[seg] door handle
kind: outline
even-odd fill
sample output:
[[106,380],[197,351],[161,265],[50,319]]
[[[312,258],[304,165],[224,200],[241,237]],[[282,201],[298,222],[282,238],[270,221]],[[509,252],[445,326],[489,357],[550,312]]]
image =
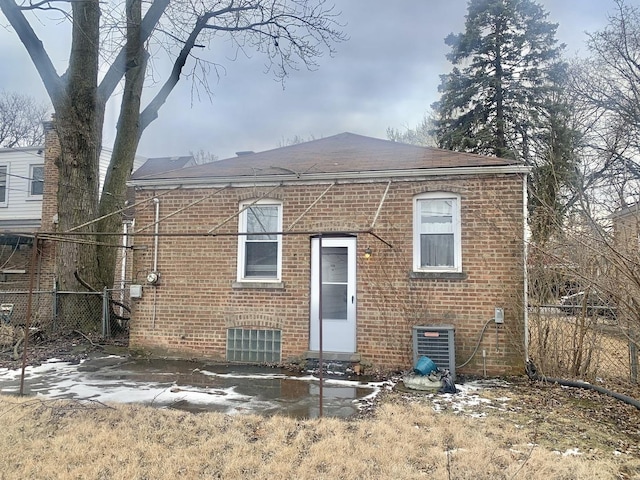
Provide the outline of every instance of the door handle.
[[355,300],[355,296],[353,294],[351,299],[352,303],[353,304]]

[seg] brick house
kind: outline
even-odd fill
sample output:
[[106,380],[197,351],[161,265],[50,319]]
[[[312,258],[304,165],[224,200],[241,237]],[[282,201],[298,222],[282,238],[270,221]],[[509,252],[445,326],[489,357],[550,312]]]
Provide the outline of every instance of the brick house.
[[[32,263],[35,259],[33,273],[33,289],[46,295],[38,295],[35,316],[39,325],[50,324],[56,314],[51,295],[57,279],[56,260],[58,241],[49,238],[58,233],[57,217],[58,213],[58,171],[56,161],[60,154],[60,145],[54,121],[44,122],[45,144],[37,147],[0,149],[0,266],[0,304],[15,305],[12,320],[16,323],[24,323],[26,316],[27,292],[29,288]],[[125,284],[131,273],[125,274],[125,248],[119,250],[118,267],[114,284],[116,288]],[[100,188],[105,177],[112,151],[104,147],[101,152],[99,164]],[[35,258],[32,254],[35,233],[40,235]],[[134,168],[141,167],[146,159],[137,155],[134,162]],[[123,228],[129,225],[125,222]]]
[[[137,203],[133,282],[142,285],[141,297],[133,301],[130,348],[164,356],[252,362],[284,362],[317,356],[320,348],[319,310],[323,311],[322,349],[326,357],[360,362],[366,368],[408,368],[412,363],[413,326],[450,325],[455,329],[455,355],[462,362],[477,353],[460,372],[499,374],[521,371],[524,361],[524,231],[527,168],[516,161],[408,145],[346,133],[260,153],[244,152],[233,158],[166,172],[132,177]],[[496,307],[504,310],[504,323],[493,322]]]

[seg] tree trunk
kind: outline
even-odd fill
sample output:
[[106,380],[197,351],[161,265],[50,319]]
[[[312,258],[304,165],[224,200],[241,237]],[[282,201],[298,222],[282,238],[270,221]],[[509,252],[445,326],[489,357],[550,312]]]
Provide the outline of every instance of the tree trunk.
[[503,39],[503,32],[504,28],[501,17],[499,18],[496,26],[495,41],[495,80],[496,124],[496,140],[495,153],[496,157],[504,157],[506,152],[505,126],[504,109],[503,76],[502,55],[501,50]]
[[[61,148],[61,154],[58,160],[59,177],[58,188],[58,205],[59,231],[65,232],[96,217],[99,180],[98,175],[98,166],[102,140],[102,128],[104,117],[104,102],[99,101],[97,94],[98,44],[87,39],[99,38],[100,5],[97,0],[73,3],[73,30],[72,45],[69,67],[64,77],[67,82],[61,95],[52,99],[56,115],[56,126]],[[89,285],[98,285],[98,267],[95,261],[96,255],[95,236],[88,235],[68,238],[58,244],[56,259],[56,269],[58,273],[58,290],[63,291],[85,290],[78,278]],[[85,297],[67,296],[58,308],[64,322],[78,322],[85,320],[99,319],[100,308],[88,308]],[[94,224],[80,230],[89,233],[97,231]]]
[[[122,232],[122,215],[109,215],[110,213],[121,210],[125,205],[126,197],[126,183],[132,171],[139,140],[139,114],[146,67],[146,53],[143,46],[141,31],[141,0],[127,0],[127,53],[125,82],[120,114],[117,126],[117,134],[110,164],[107,172],[99,206],[99,216],[104,218],[98,222],[97,227],[100,232]],[[118,236],[103,236],[97,250],[97,257],[100,274],[100,287],[113,288],[118,249],[113,246],[120,243]]]
[[[217,38],[217,33],[240,37],[240,45],[253,46],[267,55],[267,65],[276,67],[276,76],[283,79],[295,64],[295,56],[310,68],[315,67],[314,60],[325,46],[332,52],[330,42],[343,40],[342,33],[334,29],[336,15],[319,0],[317,7],[310,7],[304,2],[269,2],[261,0],[213,2],[208,10],[205,5],[185,4],[184,18],[168,18],[164,27],[174,25],[168,31],[156,29],[171,0],[152,0],[145,5],[145,16],[141,22],[141,0],[126,0],[127,38],[98,85],[101,37],[100,32],[101,4],[112,15],[120,16],[114,3],[89,0],[71,2],[72,39],[68,71],[60,76],[42,43],[24,15],[25,11],[35,12],[44,8],[42,3],[18,2],[14,0],[0,0],[0,10],[16,32],[32,60],[51,99],[56,117],[55,126],[60,142],[61,153],[56,162],[59,171],[58,192],[58,227],[64,240],[57,244],[56,267],[60,291],[74,291],[81,289],[98,291],[113,284],[121,224],[119,216],[110,214],[123,208],[126,196],[126,180],[131,172],[140,135],[153,120],[180,78],[182,71],[194,48],[203,46],[195,42],[204,29],[210,30],[209,39]],[[167,34],[170,48],[182,45],[166,82],[144,110],[140,113],[140,99],[146,67],[146,53],[143,45],[155,32]],[[99,161],[106,102],[120,84],[123,74],[125,82],[116,143],[100,201],[98,196],[99,180]],[[77,320],[88,311],[101,312],[100,305],[94,305],[87,311],[86,300],[69,299],[58,311]],[[98,223],[94,219],[110,215]]]

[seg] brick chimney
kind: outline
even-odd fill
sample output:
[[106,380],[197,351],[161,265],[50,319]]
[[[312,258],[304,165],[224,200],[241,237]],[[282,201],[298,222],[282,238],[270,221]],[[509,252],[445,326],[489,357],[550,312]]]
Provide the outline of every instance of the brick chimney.
[[44,185],[42,205],[41,231],[46,232],[54,232],[57,228],[57,211],[58,169],[56,162],[61,152],[61,149],[57,132],[55,128],[55,119],[44,123],[45,140],[44,163]]
[[[61,152],[58,136],[55,126],[55,117],[51,120],[43,123],[45,135],[44,156],[44,185],[42,203],[41,226],[39,231],[49,233],[57,231],[57,214],[58,168],[56,163]],[[48,290],[53,287],[56,274],[56,243],[51,240],[40,240],[40,273],[38,282],[41,288]]]

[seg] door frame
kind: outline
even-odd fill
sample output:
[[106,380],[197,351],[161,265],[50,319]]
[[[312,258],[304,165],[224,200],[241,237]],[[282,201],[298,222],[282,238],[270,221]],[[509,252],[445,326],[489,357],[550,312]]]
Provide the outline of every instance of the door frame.
[[323,319],[322,330],[322,350],[329,352],[346,353],[355,353],[357,346],[357,259],[356,255],[357,249],[357,236],[317,236],[311,238],[310,292],[309,296],[310,300],[309,349],[317,352],[320,348],[319,302],[320,298],[319,268],[320,264],[320,243],[324,247],[345,247],[347,251],[347,289],[346,296],[347,310],[346,319]]

